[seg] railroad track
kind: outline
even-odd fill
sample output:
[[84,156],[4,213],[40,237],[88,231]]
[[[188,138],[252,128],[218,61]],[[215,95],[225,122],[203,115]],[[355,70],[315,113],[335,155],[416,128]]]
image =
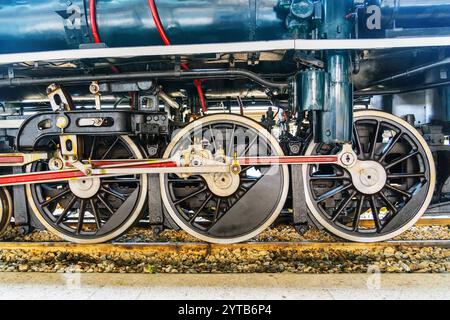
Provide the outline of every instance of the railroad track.
[[251,242],[227,245],[217,244],[184,242],[158,243],[111,243],[91,245],[74,244],[63,242],[10,242],[0,243],[0,250],[15,251],[13,250],[40,252],[53,252],[86,253],[95,252],[99,253],[118,252],[138,252],[143,254],[148,253],[182,253],[195,252],[199,254],[213,254],[225,249],[230,250],[243,250],[264,251],[285,250],[304,251],[324,249],[332,249],[346,251],[372,249],[381,249],[389,247],[429,247],[450,248],[450,240],[408,240],[406,241],[391,241],[376,243],[331,242],[314,242],[310,241],[300,242]]
[[[441,226],[450,225],[450,216],[446,215],[445,216],[429,215],[424,215],[416,224],[416,225],[421,226]],[[362,226],[369,226],[373,225],[373,221],[371,220],[362,220],[361,223]]]

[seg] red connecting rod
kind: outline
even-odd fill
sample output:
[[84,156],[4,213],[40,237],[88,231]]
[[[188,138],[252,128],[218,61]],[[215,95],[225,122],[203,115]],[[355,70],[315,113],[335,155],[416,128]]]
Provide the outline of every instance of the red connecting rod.
[[[49,171],[7,175],[0,176],[0,186],[4,186],[63,181],[87,178],[99,178],[131,174],[129,170],[137,170],[139,174],[162,173],[166,173],[177,170],[177,172],[188,172],[193,169],[202,172],[208,165],[201,167],[185,167],[172,160],[148,160],[135,159],[131,160],[105,160],[93,161],[89,163],[91,166],[90,171],[96,173],[88,174],[75,168],[56,171]],[[320,164],[338,164],[338,156],[286,156],[264,157],[243,157],[235,159],[240,166],[258,166],[281,165]],[[209,166],[209,172],[215,172],[216,168],[223,170],[229,170],[230,167],[225,164],[219,164],[216,166]]]

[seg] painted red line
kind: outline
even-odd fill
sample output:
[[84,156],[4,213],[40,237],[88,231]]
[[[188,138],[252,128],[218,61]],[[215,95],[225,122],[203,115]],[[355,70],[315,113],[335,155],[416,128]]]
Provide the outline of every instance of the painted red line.
[[10,164],[15,163],[19,163],[19,164],[24,162],[24,157],[22,156],[0,156],[0,163],[6,163]]

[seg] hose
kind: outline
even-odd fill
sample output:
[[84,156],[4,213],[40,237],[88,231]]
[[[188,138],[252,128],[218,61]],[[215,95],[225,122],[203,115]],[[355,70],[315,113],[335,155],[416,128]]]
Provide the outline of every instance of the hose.
[[98,28],[96,20],[96,5],[95,0],[89,0],[89,16],[90,26],[93,38],[95,43],[101,43],[100,37],[98,32]]
[[[89,0],[89,15],[90,27],[93,38],[95,43],[97,44],[102,43],[98,30],[98,28],[96,16],[96,4],[95,0]],[[110,67],[113,73],[120,73],[119,69],[115,66],[111,64],[110,63]]]
[[[171,44],[166,34],[159,15],[156,5],[154,0],[148,0],[149,5],[152,17],[156,26],[158,32],[163,42],[166,46],[170,46]],[[194,80],[194,85],[196,88],[199,98],[201,104],[202,112],[206,113],[207,109],[207,105],[202,86],[202,81],[197,79],[198,80]],[[181,65],[185,71],[191,71],[187,64],[183,63]]]
[[[93,37],[95,43],[97,44],[102,43],[98,30],[98,28],[96,16],[96,4],[95,0],[89,0],[89,15],[90,27]],[[133,110],[135,106],[135,95],[133,92],[129,92],[130,100],[130,106]],[[121,71],[114,65],[110,63],[109,63],[112,72],[117,74]]]

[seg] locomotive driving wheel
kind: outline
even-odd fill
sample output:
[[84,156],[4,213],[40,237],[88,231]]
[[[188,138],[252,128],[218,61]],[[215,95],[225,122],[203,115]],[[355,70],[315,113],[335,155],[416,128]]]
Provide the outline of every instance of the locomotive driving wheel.
[[[147,189],[147,175],[142,174],[116,177],[99,178],[27,185],[26,190],[29,204],[33,212],[42,224],[50,231],[68,241],[79,243],[99,243],[111,240],[119,236],[128,230],[139,217],[146,201]],[[122,159],[145,159],[139,148],[128,136],[91,137],[82,136],[80,161],[87,160]],[[36,172],[60,169],[61,163],[57,155],[58,138],[48,140],[50,148],[55,148],[55,158],[34,163],[28,167],[28,172]]]
[[[427,208],[432,198],[435,182],[435,168],[432,154],[426,142],[417,130],[402,119],[383,112],[366,110],[355,113],[353,141],[353,149],[358,157],[354,166],[344,169],[336,165],[309,165],[303,167],[304,186],[308,208],[315,219],[330,232],[347,240],[361,242],[371,242],[382,241],[395,237],[414,225]],[[307,148],[306,155],[314,155],[337,154],[339,147],[313,143]]]
[[4,234],[11,221],[13,210],[13,204],[11,195],[7,188],[1,186],[0,191],[0,236]]
[[[160,183],[162,199],[168,213],[180,227],[190,234],[205,241],[215,243],[233,243],[245,241],[257,235],[271,225],[277,217],[285,202],[288,193],[289,179],[287,166],[243,166],[239,172],[195,175],[160,174]],[[175,136],[166,151],[164,157],[168,158],[179,152],[189,151],[192,157],[200,159],[208,158],[217,161],[225,161],[235,157],[252,156],[271,156],[282,155],[282,151],[276,139],[256,122],[243,116],[219,114],[205,117],[191,123]],[[193,145],[201,145],[201,148],[192,148]]]

